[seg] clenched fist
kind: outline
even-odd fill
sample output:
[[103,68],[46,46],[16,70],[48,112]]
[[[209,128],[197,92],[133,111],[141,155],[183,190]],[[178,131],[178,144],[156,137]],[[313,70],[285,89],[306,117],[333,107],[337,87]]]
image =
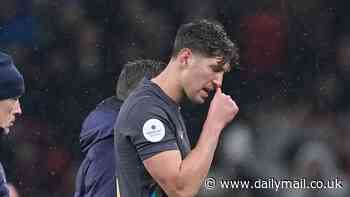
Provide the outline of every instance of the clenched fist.
[[221,130],[222,129],[230,122],[231,122],[238,112],[239,110],[238,106],[236,104],[229,95],[226,95],[222,92],[220,87],[216,87],[216,92],[210,104],[209,113],[208,111],[207,120],[207,124],[214,125]]

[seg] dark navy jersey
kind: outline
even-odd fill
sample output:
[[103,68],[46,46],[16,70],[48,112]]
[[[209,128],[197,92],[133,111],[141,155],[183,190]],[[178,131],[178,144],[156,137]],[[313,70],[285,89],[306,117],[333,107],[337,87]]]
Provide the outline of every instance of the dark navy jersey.
[[185,125],[180,112],[180,107],[169,97],[163,92],[159,86],[147,79],[143,79],[139,85],[126,100],[122,106],[115,127],[116,166],[118,181],[118,186],[121,197],[157,197],[166,196],[164,193],[147,171],[143,165],[143,161],[161,152],[171,150],[180,150],[182,158],[185,158],[190,151],[190,145]]
[[9,193],[8,189],[6,185],[6,178],[4,170],[2,165],[1,164],[0,162],[0,197],[9,197]]
[[91,112],[89,114],[82,124],[82,130],[80,134],[80,144],[83,152],[86,153],[93,145],[102,140],[111,137],[113,138],[114,133],[113,130],[114,124],[122,104],[122,101],[115,96],[110,96],[112,97],[107,98],[98,104],[96,108]]
[[74,196],[77,197],[116,197],[115,176],[115,163],[114,142],[113,138],[114,134],[113,130],[114,124],[119,112],[122,102],[113,96],[108,98],[103,101],[88,115],[83,124],[80,136],[80,143],[82,150],[86,155],[82,163],[81,164],[76,177],[76,188]]

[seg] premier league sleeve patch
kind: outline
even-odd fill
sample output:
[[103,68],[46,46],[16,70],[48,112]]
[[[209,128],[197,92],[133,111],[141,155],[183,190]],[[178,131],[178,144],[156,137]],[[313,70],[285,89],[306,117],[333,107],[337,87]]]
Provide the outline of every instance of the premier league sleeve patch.
[[149,119],[144,123],[142,131],[143,131],[143,135],[148,141],[153,143],[161,141],[164,138],[165,134],[165,129],[164,125],[160,120],[156,119]]
[[176,129],[173,125],[166,112],[162,109],[158,107],[151,107],[147,110],[142,110],[135,112],[135,118],[128,117],[133,120],[131,126],[126,126],[130,129],[124,132],[128,134],[128,138],[135,147],[139,157],[142,161],[162,152],[172,150],[178,150],[177,140],[175,135],[176,133]]

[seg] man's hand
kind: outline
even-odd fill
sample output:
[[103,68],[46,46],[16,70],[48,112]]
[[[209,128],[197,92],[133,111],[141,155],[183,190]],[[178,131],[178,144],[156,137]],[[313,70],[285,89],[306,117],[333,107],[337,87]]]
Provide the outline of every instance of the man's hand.
[[222,92],[220,87],[216,87],[216,92],[210,104],[209,112],[208,113],[207,117],[206,124],[213,125],[221,130],[222,129],[235,117],[239,110],[238,106],[236,104],[229,95],[226,95]]

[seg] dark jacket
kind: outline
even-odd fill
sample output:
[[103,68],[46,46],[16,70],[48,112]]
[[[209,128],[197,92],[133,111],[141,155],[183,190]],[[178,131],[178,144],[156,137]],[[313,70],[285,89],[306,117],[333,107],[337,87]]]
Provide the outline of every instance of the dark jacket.
[[114,134],[113,129],[122,102],[115,97],[109,97],[103,101],[88,115],[83,124],[80,136],[80,143],[82,151],[85,155],[85,157],[78,171],[76,179],[76,188],[74,197],[116,197],[115,174]]
[[9,194],[8,190],[6,186],[6,179],[4,170],[2,165],[1,164],[0,162],[0,197],[9,197]]

